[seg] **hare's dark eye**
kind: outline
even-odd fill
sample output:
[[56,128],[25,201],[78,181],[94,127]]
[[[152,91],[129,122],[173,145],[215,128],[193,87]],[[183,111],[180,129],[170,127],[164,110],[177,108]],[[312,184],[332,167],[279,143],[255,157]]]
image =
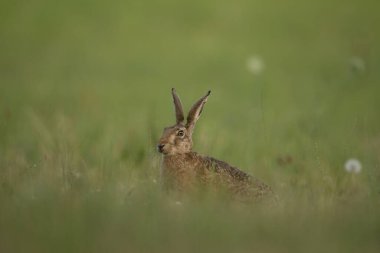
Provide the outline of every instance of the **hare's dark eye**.
[[184,135],[184,131],[183,130],[180,130],[177,132],[177,136],[183,137]]

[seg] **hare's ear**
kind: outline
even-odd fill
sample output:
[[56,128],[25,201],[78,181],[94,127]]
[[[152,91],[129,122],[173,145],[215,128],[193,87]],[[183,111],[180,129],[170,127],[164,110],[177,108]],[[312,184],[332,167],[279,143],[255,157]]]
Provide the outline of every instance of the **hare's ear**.
[[184,122],[184,116],[181,102],[174,88],[172,88],[172,92],[173,100],[175,108],[176,122],[178,124],[183,124]]
[[195,124],[199,118],[202,112],[204,105],[207,101],[209,94],[210,96],[211,91],[208,91],[206,95],[199,99],[191,108],[187,117],[187,122],[186,127],[190,133],[192,133],[194,128]]

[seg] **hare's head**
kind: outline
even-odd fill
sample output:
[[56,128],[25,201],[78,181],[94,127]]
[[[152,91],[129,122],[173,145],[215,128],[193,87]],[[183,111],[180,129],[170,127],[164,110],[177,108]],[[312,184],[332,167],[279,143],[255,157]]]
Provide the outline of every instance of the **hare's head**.
[[175,108],[176,124],[172,126],[164,128],[162,136],[160,139],[157,147],[159,152],[165,155],[183,154],[192,151],[192,135],[195,124],[199,118],[204,106],[211,91],[208,91],[208,93],[197,101],[192,107],[189,112],[187,117],[187,121],[185,124],[185,118],[183,112],[182,105],[178,96],[174,88],[173,87],[172,92],[173,100]]

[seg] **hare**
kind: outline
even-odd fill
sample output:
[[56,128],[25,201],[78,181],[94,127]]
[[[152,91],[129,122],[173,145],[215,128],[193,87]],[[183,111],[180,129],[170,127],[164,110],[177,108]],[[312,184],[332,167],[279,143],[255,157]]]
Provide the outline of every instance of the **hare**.
[[163,154],[163,159],[161,169],[161,177],[163,185],[166,189],[173,189],[181,191],[186,191],[201,187],[216,189],[226,189],[228,193],[232,193],[232,196],[243,196],[257,199],[273,192],[269,186],[235,167],[232,166],[227,163],[208,156],[204,156],[192,151],[193,144],[192,137],[195,125],[201,114],[204,106],[211,92],[210,90],[193,105],[188,114],[186,124],[181,102],[173,87],[172,94],[175,110],[176,124],[165,128],[157,146],[159,152]]

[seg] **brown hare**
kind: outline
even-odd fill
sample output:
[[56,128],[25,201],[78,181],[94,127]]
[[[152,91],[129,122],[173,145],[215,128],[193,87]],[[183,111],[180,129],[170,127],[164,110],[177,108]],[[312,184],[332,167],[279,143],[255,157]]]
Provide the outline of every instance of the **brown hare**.
[[159,152],[163,154],[163,160],[161,170],[161,175],[163,186],[167,189],[174,189],[182,192],[201,188],[210,189],[223,189],[235,196],[247,198],[260,199],[272,191],[269,186],[235,167],[232,166],[227,163],[211,157],[204,156],[192,151],[193,144],[192,137],[195,125],[211,92],[209,91],[193,105],[188,114],[186,123],[184,116],[182,105],[174,87],[172,93],[175,108],[176,124],[165,128],[157,146]]

